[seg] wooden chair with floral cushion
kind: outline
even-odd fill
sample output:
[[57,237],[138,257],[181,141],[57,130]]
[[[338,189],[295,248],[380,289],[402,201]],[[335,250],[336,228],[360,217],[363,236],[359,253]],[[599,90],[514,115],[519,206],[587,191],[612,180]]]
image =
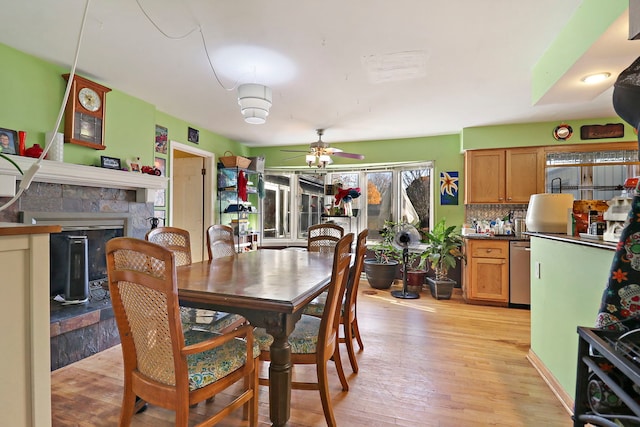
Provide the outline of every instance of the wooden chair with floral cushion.
[[[223,333],[234,329],[246,322],[244,318],[237,314],[185,307],[181,307],[182,324],[185,329],[192,329],[194,328],[206,330],[210,332]],[[191,264],[192,260],[191,254],[190,235],[188,231],[177,227],[158,227],[147,232],[145,239],[149,241],[160,245],[172,251],[176,257],[176,265],[179,266]]]
[[197,426],[214,425],[239,407],[244,407],[244,416],[252,426],[257,426],[258,396],[258,375],[256,358],[259,354],[250,325],[245,326],[225,334],[217,334],[195,330],[182,331],[178,299],[175,253],[159,245],[134,238],[123,237],[110,240],[106,245],[107,268],[110,294],[121,341],[124,363],[124,390],[119,426],[129,426],[134,415],[136,396],[149,403],[175,411],[175,426],[188,426],[190,407],[210,398],[237,383],[242,383],[240,390],[233,388],[238,397]]
[[[329,360],[333,360],[342,386],[343,391],[348,391],[348,384],[342,366],[339,352],[338,335],[340,312],[340,306],[345,290],[351,262],[350,248],[353,240],[353,234],[349,233],[338,241],[334,249],[333,270],[327,294],[325,309],[322,317],[303,315],[296,325],[288,340],[291,348],[291,365],[302,364],[316,364],[317,382],[313,383],[292,381],[292,389],[313,390],[319,390],[324,414],[327,424],[331,427],[336,426],[329,390],[327,366]],[[263,328],[255,328],[254,335],[260,347],[260,361],[270,361],[270,346],[274,338]],[[270,380],[260,377],[260,385],[268,385]]]
[[333,252],[335,245],[344,235],[344,229],[338,225],[330,223],[325,223],[321,224],[316,224],[309,227],[307,231],[307,250],[311,252],[325,252],[329,253]]
[[[357,321],[357,300],[359,284],[363,268],[366,251],[366,241],[368,234],[368,228],[358,233],[355,254],[355,261],[353,266],[350,271],[344,298],[341,309],[341,313],[340,322],[343,326],[343,336],[339,341],[346,344],[348,354],[353,373],[358,373],[358,368],[353,341],[354,337],[358,343],[360,350],[364,348]],[[324,293],[310,302],[304,309],[303,314],[305,314],[321,317],[324,311],[326,302],[326,293]]]

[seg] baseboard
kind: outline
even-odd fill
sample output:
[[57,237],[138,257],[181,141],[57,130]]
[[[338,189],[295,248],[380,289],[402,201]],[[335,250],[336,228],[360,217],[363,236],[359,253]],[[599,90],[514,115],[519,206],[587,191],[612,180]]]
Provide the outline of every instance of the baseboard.
[[551,372],[547,368],[541,360],[530,348],[527,355],[527,358],[543,379],[547,384],[551,390],[565,408],[570,415],[573,416],[574,402],[573,397],[565,392],[563,388]]

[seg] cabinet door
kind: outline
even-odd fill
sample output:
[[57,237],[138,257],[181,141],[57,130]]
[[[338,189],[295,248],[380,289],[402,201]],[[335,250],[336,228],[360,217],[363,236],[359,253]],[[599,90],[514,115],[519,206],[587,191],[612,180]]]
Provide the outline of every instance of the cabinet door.
[[465,203],[500,203],[505,201],[505,150],[481,150],[477,151],[469,151],[465,153]]
[[506,203],[528,203],[530,195],[544,192],[544,151],[540,148],[525,148],[521,149],[506,149]]
[[475,300],[483,300],[508,303],[508,263],[506,259],[502,258],[483,258],[475,257],[471,259],[470,268],[471,282],[468,292],[468,298]]

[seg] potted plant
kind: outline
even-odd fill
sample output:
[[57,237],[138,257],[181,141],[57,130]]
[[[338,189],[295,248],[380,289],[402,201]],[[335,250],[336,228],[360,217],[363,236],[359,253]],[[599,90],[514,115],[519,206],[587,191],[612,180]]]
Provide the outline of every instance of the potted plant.
[[456,226],[447,226],[445,219],[441,219],[430,231],[426,233],[427,247],[423,255],[428,261],[435,274],[435,277],[427,279],[432,296],[437,299],[449,299],[456,282],[447,276],[449,270],[456,267],[458,260],[466,260],[462,251],[463,239],[459,231],[456,231]]
[[401,252],[393,246],[394,230],[395,223],[390,221],[385,221],[384,227],[380,230],[381,240],[380,242],[370,247],[374,254],[374,258],[365,259],[364,264],[364,268],[367,280],[371,287],[378,289],[389,289],[395,280],[397,273],[397,269],[401,256]]
[[424,251],[411,251],[410,249],[407,265],[402,268],[406,268],[407,282],[407,291],[417,293],[421,292],[427,276],[428,268],[427,258]]

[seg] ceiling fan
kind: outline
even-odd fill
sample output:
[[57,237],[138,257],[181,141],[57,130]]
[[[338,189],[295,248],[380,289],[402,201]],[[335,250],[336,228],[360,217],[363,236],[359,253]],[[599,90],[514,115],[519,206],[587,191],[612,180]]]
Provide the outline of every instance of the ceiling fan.
[[[325,168],[328,164],[332,163],[331,156],[335,156],[354,159],[362,160],[364,159],[364,155],[352,153],[347,153],[340,149],[331,147],[326,142],[322,141],[323,129],[317,129],[318,141],[311,143],[306,155],[305,159],[309,167],[316,166],[319,168]],[[299,150],[289,150],[283,149],[284,152],[306,152]]]

